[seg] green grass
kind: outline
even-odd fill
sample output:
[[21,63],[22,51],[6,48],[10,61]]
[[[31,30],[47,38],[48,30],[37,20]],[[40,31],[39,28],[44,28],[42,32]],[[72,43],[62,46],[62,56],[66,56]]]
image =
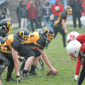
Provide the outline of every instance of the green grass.
[[[45,51],[51,63],[59,72],[56,76],[48,76],[47,78],[46,74],[50,69],[48,68],[46,64],[45,65],[45,71],[36,70],[37,72],[41,74],[42,75],[36,76],[31,76],[30,75],[31,79],[23,79],[21,78],[22,83],[19,84],[15,82],[5,82],[5,80],[2,80],[3,85],[77,85],[77,82],[76,81],[72,81],[75,74],[76,62],[71,60],[70,59],[67,53],[66,48],[63,48],[62,40],[62,36],[58,33],[58,34],[54,40],[49,44],[49,48],[51,49],[45,49]],[[68,33],[72,31],[76,31],[80,33],[81,34],[85,34],[85,29],[68,29]],[[6,78],[7,70],[7,69],[3,72],[2,77]],[[15,70],[14,69],[12,76],[14,78],[16,78]],[[83,83],[82,85],[85,85],[85,79]],[[16,32],[11,31],[14,33]]]

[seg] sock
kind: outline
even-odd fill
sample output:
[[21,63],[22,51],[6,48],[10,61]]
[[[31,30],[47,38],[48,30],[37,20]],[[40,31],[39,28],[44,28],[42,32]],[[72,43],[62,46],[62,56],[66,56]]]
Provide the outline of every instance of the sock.
[[23,70],[23,75],[25,73],[26,75],[28,71],[27,70]]
[[32,65],[31,68],[30,72],[36,71],[35,70],[36,66],[34,65]]
[[23,63],[22,64],[20,70],[24,70],[23,69],[25,65],[25,62]]

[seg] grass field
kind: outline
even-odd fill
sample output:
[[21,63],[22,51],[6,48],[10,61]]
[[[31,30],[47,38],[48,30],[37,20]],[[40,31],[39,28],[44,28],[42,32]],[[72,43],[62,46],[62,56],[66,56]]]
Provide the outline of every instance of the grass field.
[[[48,68],[46,64],[45,65],[45,71],[35,70],[40,74],[42,75],[36,76],[31,76],[30,75],[31,79],[23,79],[21,78],[22,83],[18,84],[20,83],[12,82],[7,82],[9,83],[5,82],[4,78],[2,81],[3,85],[77,85],[77,81],[73,81],[73,78],[75,74],[76,62],[71,60],[70,59],[68,56],[66,49],[67,48],[63,48],[62,40],[62,36],[58,33],[58,34],[54,40],[49,44],[49,48],[51,49],[45,49],[45,51],[51,63],[59,72],[56,76],[48,76],[47,78],[46,74],[50,69]],[[85,29],[76,29],[75,31],[79,32],[81,34],[85,34]],[[6,78],[7,70],[7,69],[3,72],[2,77]],[[15,70],[14,69],[12,76],[14,78],[16,78]],[[74,29],[68,29],[68,33],[72,31],[74,31]],[[85,79],[83,83],[82,85],[85,85]],[[13,34],[15,31],[12,31]]]

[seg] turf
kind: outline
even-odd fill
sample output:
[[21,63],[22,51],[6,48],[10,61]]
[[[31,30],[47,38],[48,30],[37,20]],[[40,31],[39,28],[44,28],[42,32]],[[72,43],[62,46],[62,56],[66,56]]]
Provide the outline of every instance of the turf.
[[[5,79],[2,80],[3,85],[77,85],[77,81],[73,81],[73,78],[75,74],[76,62],[77,61],[74,61],[70,60],[70,59],[67,53],[66,48],[63,48],[62,40],[62,36],[58,33],[58,34],[54,40],[49,44],[49,49],[45,49],[45,51],[51,63],[59,72],[56,76],[46,76],[46,73],[50,70],[46,64],[45,65],[45,71],[41,71],[36,69],[36,73],[37,72],[42,75],[36,76],[31,76],[30,75],[31,79],[23,79],[21,78],[22,83],[19,84],[15,82],[5,82]],[[80,33],[81,34],[85,34],[85,29],[69,29],[69,26],[68,28],[68,32],[67,34],[72,31],[76,31]],[[3,72],[2,77],[6,78],[7,70],[7,69]],[[12,77],[15,78],[16,78],[16,76],[15,69],[12,74]],[[85,85],[85,79],[83,83],[82,85]],[[15,30],[13,30],[12,33],[15,33]]]

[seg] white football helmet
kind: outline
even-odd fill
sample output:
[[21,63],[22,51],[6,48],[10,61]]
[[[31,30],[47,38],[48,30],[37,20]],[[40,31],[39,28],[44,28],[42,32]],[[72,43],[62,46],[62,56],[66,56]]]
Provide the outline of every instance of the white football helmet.
[[69,55],[72,53],[72,55],[73,53],[75,57],[78,57],[81,45],[81,43],[79,41],[75,40],[74,41],[70,41],[67,46],[67,48],[66,48]]
[[69,42],[73,40],[77,40],[76,39],[79,34],[78,32],[74,31],[70,33],[67,35],[67,42]]

